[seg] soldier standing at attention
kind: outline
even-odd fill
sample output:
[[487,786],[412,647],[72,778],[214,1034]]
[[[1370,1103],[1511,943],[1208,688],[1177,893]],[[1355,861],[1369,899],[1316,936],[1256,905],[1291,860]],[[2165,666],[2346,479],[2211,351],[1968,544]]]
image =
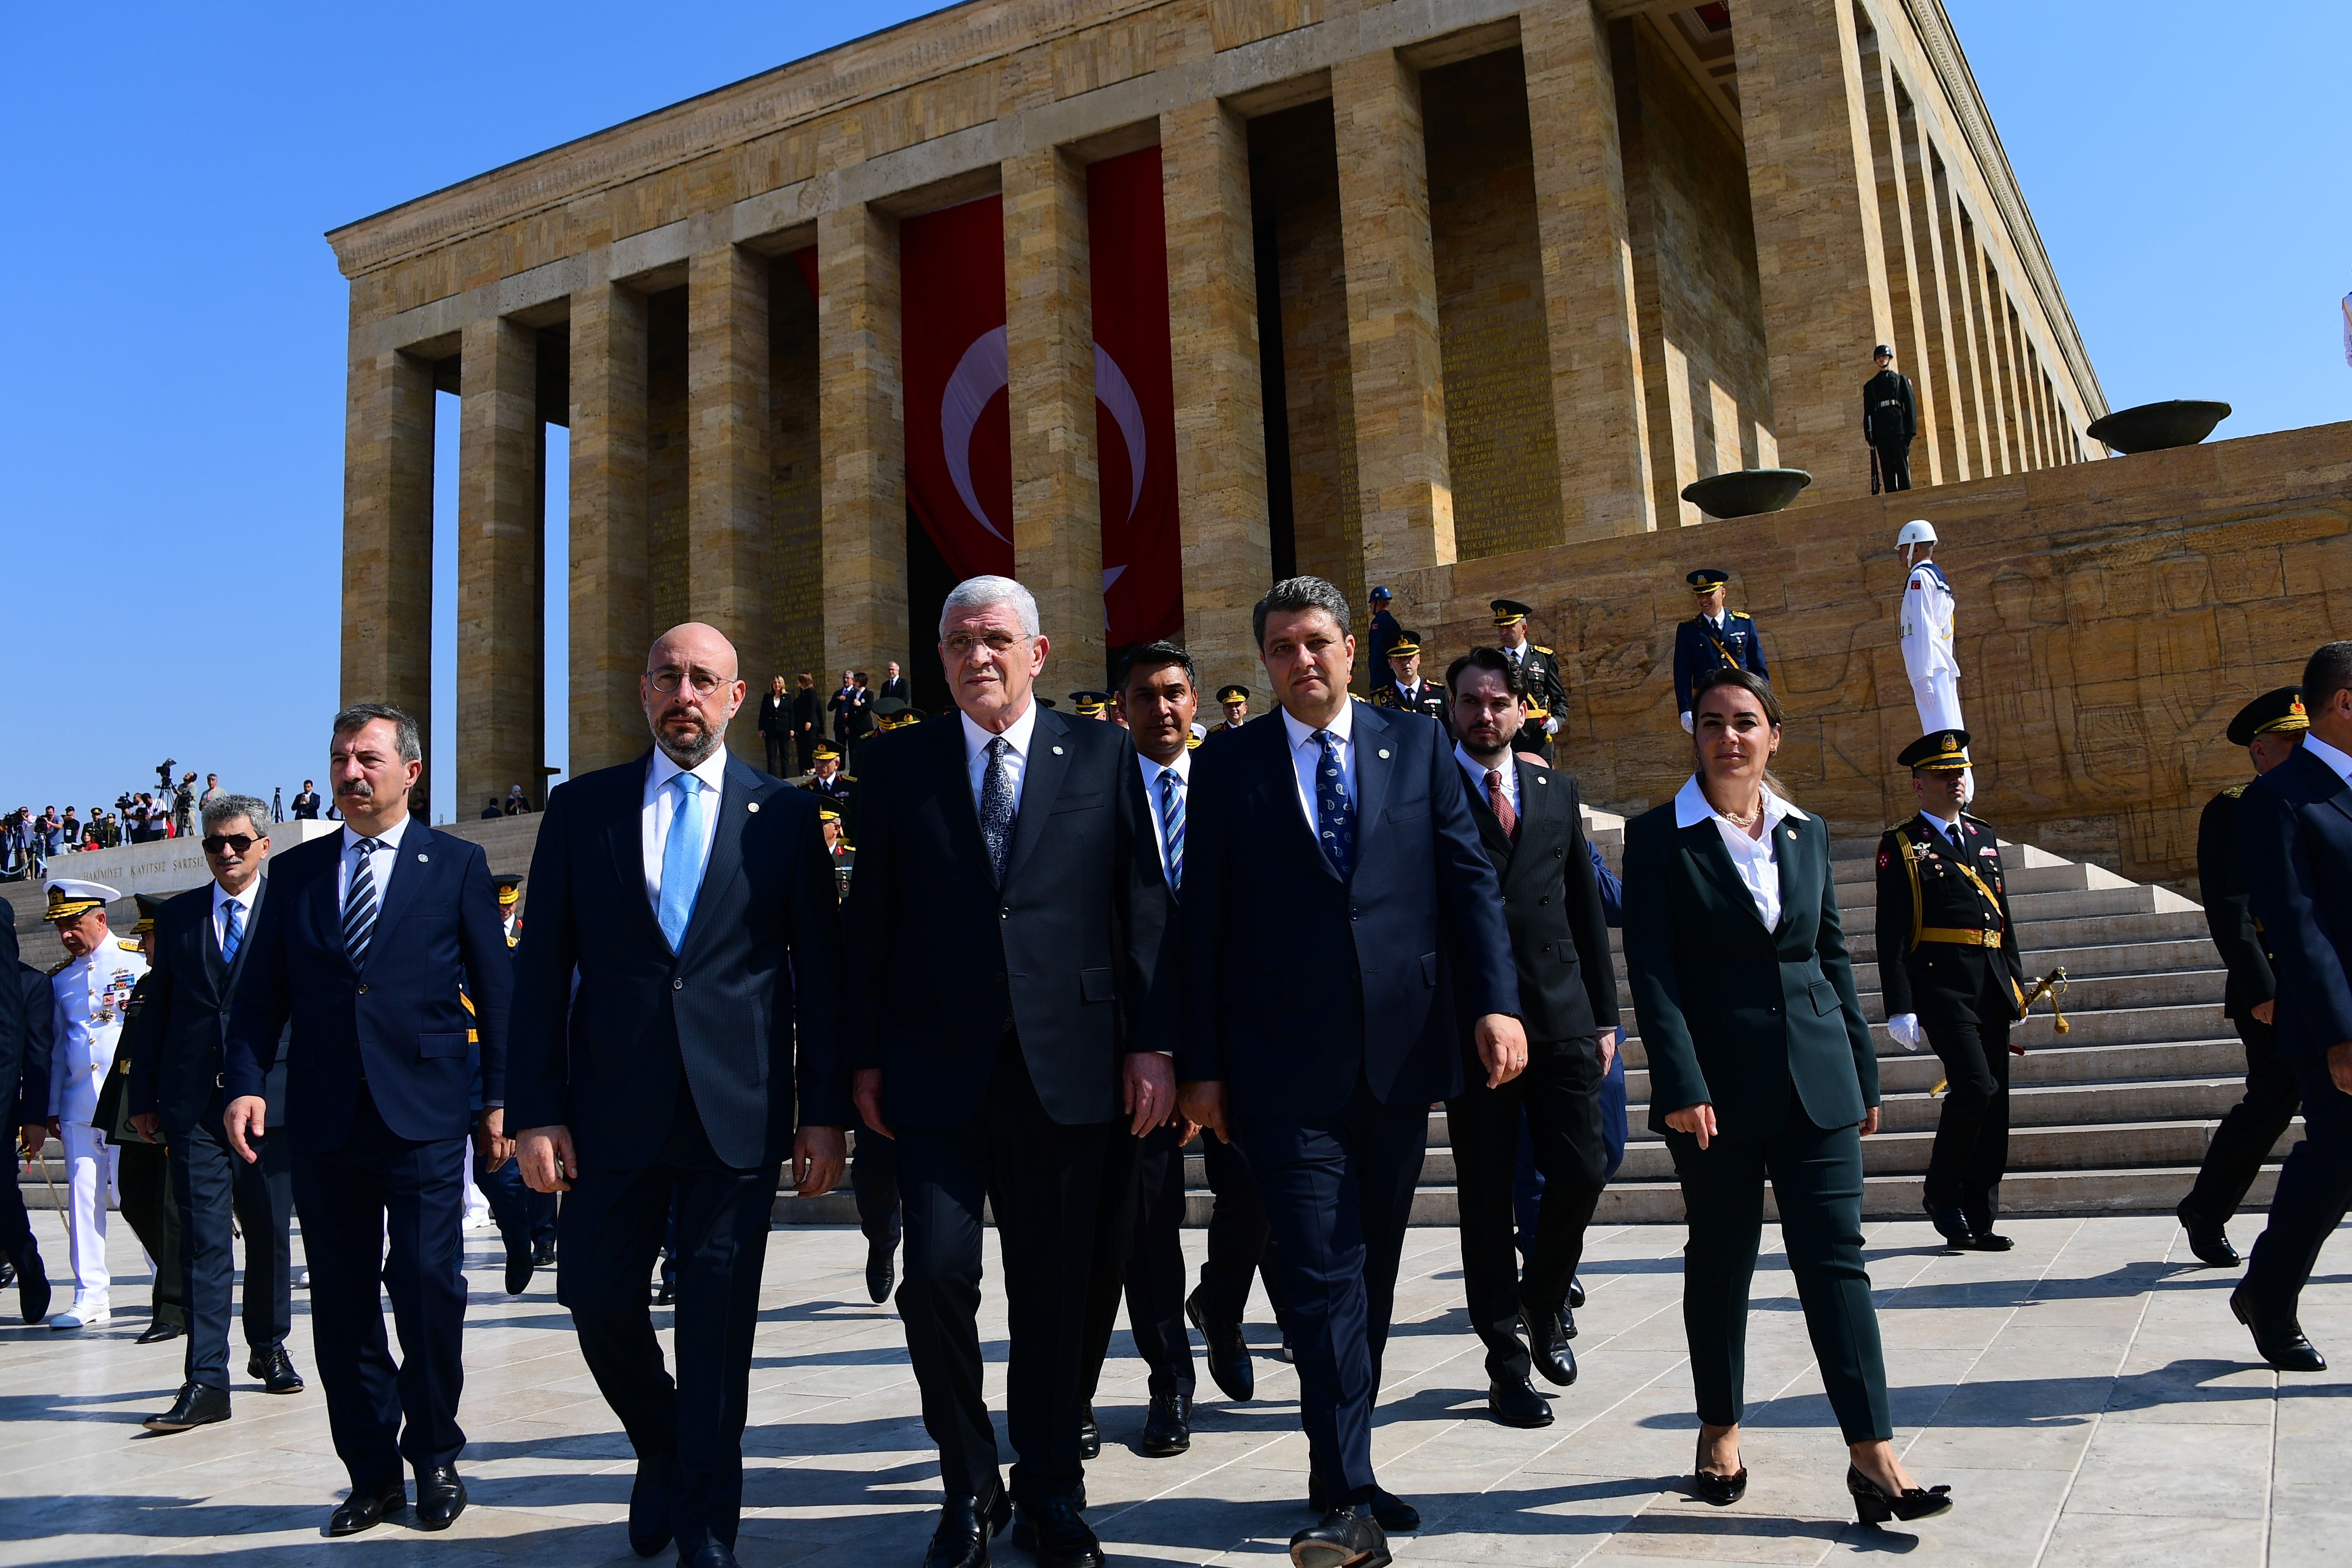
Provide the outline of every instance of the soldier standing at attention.
[[1769,679],[1759,635],[1750,616],[1726,610],[1727,573],[1711,568],[1689,572],[1685,576],[1696,595],[1698,616],[1677,626],[1674,673],[1680,721],[1686,733],[1693,732],[1693,700],[1697,681],[1717,668],[1739,668]]
[[1873,350],[1876,372],[1866,383],[1863,392],[1864,432],[1866,441],[1877,454],[1885,492],[1911,489],[1907,454],[1916,431],[1916,397],[1911,381],[1894,368],[1895,357],[1891,345],[1879,344]]
[[[2176,1208],[2194,1256],[2211,1267],[2234,1267],[2242,1261],[2225,1230],[2263,1162],[2299,1110],[2301,1096],[2292,1067],[2277,1055],[2274,1008],[2278,986],[2271,944],[2253,915],[2242,864],[2239,826],[2242,784],[2224,789],[2207,804],[2200,817],[2198,846],[2200,891],[2210,931],[2227,968],[2224,1011],[2242,1038],[2247,1068],[2245,1094],[2216,1129],[2192,1189]],[[2272,690],[2250,702],[2234,717],[2226,733],[2231,743],[2247,748],[2257,778],[2288,759],[2310,727],[2299,685]]]
[[1961,811],[1960,787],[1969,765],[1965,731],[1945,730],[1926,734],[1902,752],[1897,763],[1910,769],[1920,812],[1883,836],[1876,858],[1877,946],[1889,1033],[1907,1049],[1916,1050],[1923,1035],[1943,1063],[1948,1084],[1926,1181],[1925,1206],[1937,1228],[1953,1247],[1989,1251],[2008,1250],[2014,1242],[1993,1231],[2009,1132],[2010,1032],[2022,1002],[2022,964],[2004,889],[1996,834],[1989,825]]
[[1532,611],[1527,605],[1506,598],[1489,601],[1500,649],[1520,670],[1529,718],[1513,747],[1514,752],[1533,752],[1549,761],[1549,738],[1558,733],[1564,712],[1567,695],[1553,649],[1531,644],[1526,624]]
[[1381,683],[1391,645],[1402,635],[1401,626],[1390,610],[1392,595],[1385,585],[1375,585],[1369,594],[1370,615],[1367,629],[1368,655],[1368,685],[1376,686]]
[[147,966],[135,943],[120,941],[110,932],[104,904],[121,896],[115,889],[91,881],[59,879],[49,881],[44,919],[51,923],[69,956],[49,973],[54,1038],[48,1075],[48,1128],[62,1142],[68,1176],[68,1239],[76,1288],[71,1306],[47,1320],[52,1330],[68,1331],[105,1324],[110,1318],[110,1279],[105,1259],[108,1189],[117,1187],[117,1155],[93,1121],[100,1089],[111,1068],[130,998]]
[[854,831],[856,777],[842,772],[840,752],[821,742],[814,751],[812,776],[796,786],[818,795],[820,807],[829,806],[840,813],[847,831]]
[[1390,679],[1375,689],[1370,700],[1373,706],[1399,711],[1422,714],[1435,720],[1451,733],[1444,691],[1421,679],[1422,647],[1418,632],[1404,629],[1389,649]]
[[[1964,730],[1958,689],[1959,675],[1954,647],[1955,597],[1946,578],[1931,559],[1937,536],[1933,525],[1925,520],[1913,520],[1898,531],[1897,552],[1907,574],[1900,615],[1900,643],[1923,733]],[[1975,795],[1972,773],[1963,772],[1960,804],[1967,805]]]

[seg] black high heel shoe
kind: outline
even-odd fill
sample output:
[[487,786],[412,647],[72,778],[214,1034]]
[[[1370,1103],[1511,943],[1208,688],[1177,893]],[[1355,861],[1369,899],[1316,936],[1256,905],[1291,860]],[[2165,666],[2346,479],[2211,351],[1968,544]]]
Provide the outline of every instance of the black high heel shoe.
[[1745,1495],[1750,1472],[1744,1465],[1733,1475],[1726,1476],[1710,1472],[1702,1468],[1706,1444],[1702,1435],[1694,1460],[1693,1479],[1694,1491],[1698,1500],[1717,1506],[1727,1506],[1740,1500]]
[[1940,1485],[1930,1489],[1912,1488],[1893,1495],[1850,1463],[1846,1486],[1854,1502],[1861,1523],[1880,1524],[1892,1519],[1907,1521],[1940,1515],[1952,1508],[1949,1486]]

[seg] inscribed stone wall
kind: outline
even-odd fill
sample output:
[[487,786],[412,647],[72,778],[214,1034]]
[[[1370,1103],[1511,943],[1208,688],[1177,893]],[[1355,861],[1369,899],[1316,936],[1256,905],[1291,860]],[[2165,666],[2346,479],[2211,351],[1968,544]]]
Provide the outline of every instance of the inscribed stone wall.
[[791,690],[794,673],[804,670],[818,675],[823,689],[824,626],[817,309],[795,261],[783,257],[775,263],[771,276],[772,550],[774,671],[743,671],[755,693],[766,691],[768,676],[782,672]]
[[1457,560],[1556,544],[1562,536],[1561,495],[1550,387],[1524,64],[1516,48],[1423,73],[1422,87]]
[[1682,573],[1704,563],[1733,573],[1731,605],[1755,614],[1788,721],[1775,768],[1801,806],[1822,813],[1840,835],[1866,834],[1912,809],[1908,784],[1892,760],[1919,728],[1896,637],[1902,572],[1892,547],[1903,521],[1925,511],[1943,534],[1937,560],[1955,585],[1961,700],[1979,764],[1978,810],[2006,834],[2148,879],[2192,874],[2197,815],[2213,792],[2247,775],[2244,754],[2221,739],[2229,716],[2255,693],[2295,679],[2315,646],[2352,633],[2352,423],[1949,485],[1928,496],[1863,498],[1687,531],[1575,543],[1416,573],[1396,591],[1417,604],[1443,604],[1430,636],[1443,657],[1491,636],[1485,602],[1506,593],[1534,605],[1536,638],[1559,650],[1570,693],[1563,760],[1597,805],[1636,811],[1668,799],[1690,769],[1690,746],[1675,722],[1670,687],[1674,626],[1690,609]]
[[688,492],[687,292],[682,287],[651,295],[647,306],[646,527],[649,620],[656,634],[688,618]]

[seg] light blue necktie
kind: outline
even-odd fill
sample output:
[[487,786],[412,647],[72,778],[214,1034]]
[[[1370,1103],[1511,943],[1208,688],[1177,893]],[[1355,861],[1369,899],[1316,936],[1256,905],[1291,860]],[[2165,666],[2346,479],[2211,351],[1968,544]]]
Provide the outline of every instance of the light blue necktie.
[[698,889],[702,781],[695,774],[681,772],[668,782],[680,794],[664,848],[658,923],[674,952],[680,951]]

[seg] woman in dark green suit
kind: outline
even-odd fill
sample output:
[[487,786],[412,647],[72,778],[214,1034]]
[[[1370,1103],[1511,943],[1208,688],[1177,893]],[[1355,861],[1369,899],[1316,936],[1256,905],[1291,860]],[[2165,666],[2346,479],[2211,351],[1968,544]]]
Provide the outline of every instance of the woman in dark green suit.
[[1920,1489],[1895,1458],[1879,1333],[1862,1253],[1863,1137],[1877,1129],[1879,1090],[1873,1044],[1858,1002],[1832,886],[1827,826],[1773,791],[1766,770],[1780,742],[1780,710],[1768,684],[1744,669],[1720,668],[1700,681],[1694,697],[1696,772],[1673,802],[1632,821],[1625,833],[1623,943],[1640,1032],[1649,1062],[1653,1129],[1662,1133],[1676,1164],[1688,1217],[1684,1311],[1701,1428],[1694,1486],[1706,1500],[1730,1504],[1744,1493],[1748,1473],[1738,1458],[1748,1291],[1759,1249],[1767,1176],[1778,1199],[1784,1242],[1829,1399],[1852,1453],[1847,1485],[1864,1522],[1924,1517],[1949,1508],[1948,1488]]

